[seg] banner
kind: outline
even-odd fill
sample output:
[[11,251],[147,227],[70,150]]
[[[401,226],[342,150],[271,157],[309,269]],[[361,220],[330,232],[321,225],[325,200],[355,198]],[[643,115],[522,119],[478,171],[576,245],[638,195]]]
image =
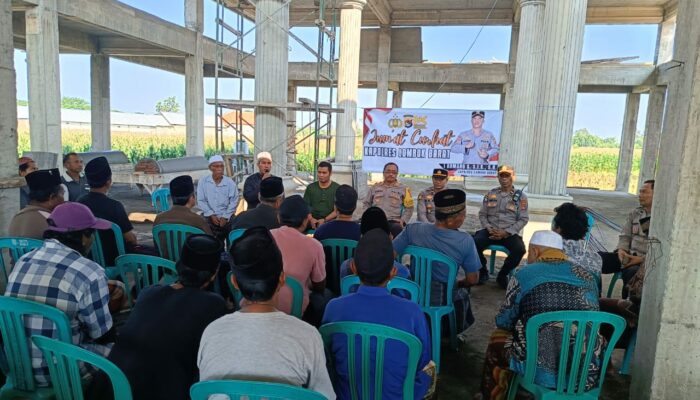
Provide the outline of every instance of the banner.
[[369,172],[381,172],[385,163],[394,162],[399,166],[400,173],[422,175],[431,175],[434,168],[446,168],[451,176],[495,176],[498,162],[502,116],[502,111],[409,109],[367,108],[364,112],[363,137],[363,170]]

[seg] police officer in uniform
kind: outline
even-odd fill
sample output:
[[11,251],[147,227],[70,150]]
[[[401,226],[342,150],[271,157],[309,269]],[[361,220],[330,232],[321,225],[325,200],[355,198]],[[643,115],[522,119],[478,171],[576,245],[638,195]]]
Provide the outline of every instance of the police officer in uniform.
[[489,276],[483,251],[490,245],[499,245],[505,247],[510,253],[506,259],[496,279],[498,284],[505,289],[508,283],[508,275],[520,262],[526,250],[523,240],[519,233],[529,220],[527,196],[520,190],[516,190],[513,185],[515,173],[513,167],[506,165],[501,165],[498,169],[498,178],[500,186],[489,191],[484,197],[479,214],[479,218],[483,229],[478,231],[474,235],[474,239],[482,265],[480,272],[480,284],[486,282]]
[[377,183],[370,188],[363,202],[364,209],[374,206],[381,208],[385,213],[390,225],[391,232],[395,238],[402,231],[404,226],[410,221],[413,211],[414,203],[409,187],[397,181],[398,169],[398,165],[392,162],[385,164],[383,171],[384,182]]
[[434,207],[435,208],[433,199],[435,194],[445,189],[447,185],[448,171],[441,168],[435,168],[432,177],[433,186],[422,191],[418,194],[417,217],[417,221],[421,222],[435,223]]
[[492,132],[483,129],[485,111],[473,111],[471,120],[472,128],[459,134],[455,140],[450,150],[454,153],[459,153],[464,155],[463,164],[469,164],[488,165],[490,157],[498,153],[499,149],[498,144]]

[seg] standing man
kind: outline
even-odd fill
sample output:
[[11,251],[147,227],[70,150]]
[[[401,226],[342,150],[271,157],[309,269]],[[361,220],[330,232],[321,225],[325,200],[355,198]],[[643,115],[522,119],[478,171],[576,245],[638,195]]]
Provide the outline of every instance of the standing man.
[[409,187],[398,182],[397,178],[399,170],[397,163],[389,162],[383,167],[383,181],[372,186],[369,190],[363,202],[364,209],[374,206],[381,208],[385,213],[390,224],[391,233],[395,238],[399,234],[410,220],[413,212],[414,202]]
[[257,172],[251,175],[245,180],[243,197],[247,203],[247,209],[254,209],[260,202],[258,197],[260,190],[260,183],[265,179],[272,176],[270,172],[272,167],[272,155],[268,152],[260,152],[257,156],[257,167],[259,172]]
[[448,171],[445,169],[437,168],[433,170],[432,180],[433,186],[422,191],[418,196],[417,219],[420,222],[435,223],[434,207],[435,208],[433,199],[435,194],[445,189],[447,185]]
[[89,187],[87,179],[83,173],[83,161],[74,151],[66,154],[63,158],[64,173],[61,178],[68,191],[69,201],[77,201],[80,197],[89,192]]
[[500,186],[489,191],[484,197],[479,214],[479,218],[483,229],[476,232],[474,237],[482,267],[480,271],[479,285],[488,281],[489,274],[483,252],[489,245],[499,245],[505,247],[510,252],[496,278],[497,284],[505,290],[508,284],[508,275],[520,262],[526,251],[524,243],[519,233],[529,221],[527,196],[520,190],[516,190],[513,185],[515,173],[513,167],[508,165],[501,165],[498,169],[498,178]]
[[231,229],[230,220],[237,207],[239,198],[237,186],[232,179],[224,175],[224,159],[219,155],[215,155],[209,158],[209,169],[212,174],[203,178],[198,182],[197,189],[197,206],[201,210],[209,225],[214,236],[222,240],[226,239]]
[[459,134],[455,140],[451,149],[452,153],[459,153],[464,155],[463,163],[466,164],[488,165],[490,157],[498,153],[499,149],[494,135],[489,131],[483,129],[485,111],[473,111],[471,120],[472,128]]
[[320,225],[337,217],[337,213],[334,209],[335,192],[339,186],[339,184],[331,180],[332,166],[328,161],[323,161],[319,163],[317,170],[317,181],[310,184],[306,189],[303,198],[309,206],[312,215],[311,228],[315,229]]

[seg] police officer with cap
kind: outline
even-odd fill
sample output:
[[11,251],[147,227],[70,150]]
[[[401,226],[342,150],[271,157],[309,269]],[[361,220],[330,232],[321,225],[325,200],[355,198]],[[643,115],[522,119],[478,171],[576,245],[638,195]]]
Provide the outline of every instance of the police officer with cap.
[[498,144],[492,132],[483,129],[483,125],[485,116],[485,111],[473,111],[471,115],[471,120],[472,128],[459,134],[453,143],[451,150],[454,153],[464,154],[463,163],[465,164],[488,165],[490,157],[498,153],[499,149]]
[[418,194],[417,217],[417,221],[421,222],[435,223],[435,211],[434,198],[435,194],[445,189],[447,185],[448,171],[445,169],[437,168],[433,170],[432,180],[433,186],[422,191]]
[[498,169],[498,178],[500,186],[491,190],[484,196],[479,215],[482,229],[473,234],[482,266],[480,273],[479,283],[483,284],[488,280],[489,276],[483,251],[491,245],[499,245],[505,247],[509,253],[496,279],[498,284],[505,289],[508,282],[508,275],[520,262],[526,251],[524,243],[519,233],[529,221],[527,196],[520,190],[516,190],[513,185],[515,174],[513,167],[508,165],[501,165]]
[[375,206],[381,208],[385,212],[390,224],[392,235],[397,236],[410,220],[413,213],[414,202],[409,187],[401,183],[397,179],[399,169],[396,163],[390,162],[384,165],[383,174],[384,180],[370,187],[366,196],[362,203],[365,210],[371,206]]
[[28,205],[22,209],[13,217],[9,227],[9,235],[15,237],[25,237],[29,238],[42,239],[44,231],[49,227],[46,219],[55,207],[64,202],[64,187],[61,183],[60,174],[58,168],[45,170],[38,170],[25,176],[28,188]]

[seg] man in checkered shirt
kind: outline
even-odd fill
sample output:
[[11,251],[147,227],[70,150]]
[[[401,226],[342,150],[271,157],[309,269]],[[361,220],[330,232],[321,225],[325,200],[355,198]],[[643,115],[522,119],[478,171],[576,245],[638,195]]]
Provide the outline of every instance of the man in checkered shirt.
[[[96,263],[84,257],[94,240],[94,229],[108,229],[112,224],[106,220],[96,219],[88,207],[79,203],[64,203],[53,210],[48,219],[49,227],[44,235],[46,239],[43,246],[21,257],[16,263],[9,277],[5,295],[46,304],[58,308],[65,312],[70,322],[73,343],[100,355],[107,356],[111,348],[112,336],[112,318],[108,307],[110,300],[110,292],[104,269]],[[40,317],[27,317],[25,324],[27,328],[27,336],[38,335],[57,338],[57,333],[53,323]],[[50,379],[47,366],[39,349],[32,344],[31,353],[32,365],[37,385],[48,386]]]

